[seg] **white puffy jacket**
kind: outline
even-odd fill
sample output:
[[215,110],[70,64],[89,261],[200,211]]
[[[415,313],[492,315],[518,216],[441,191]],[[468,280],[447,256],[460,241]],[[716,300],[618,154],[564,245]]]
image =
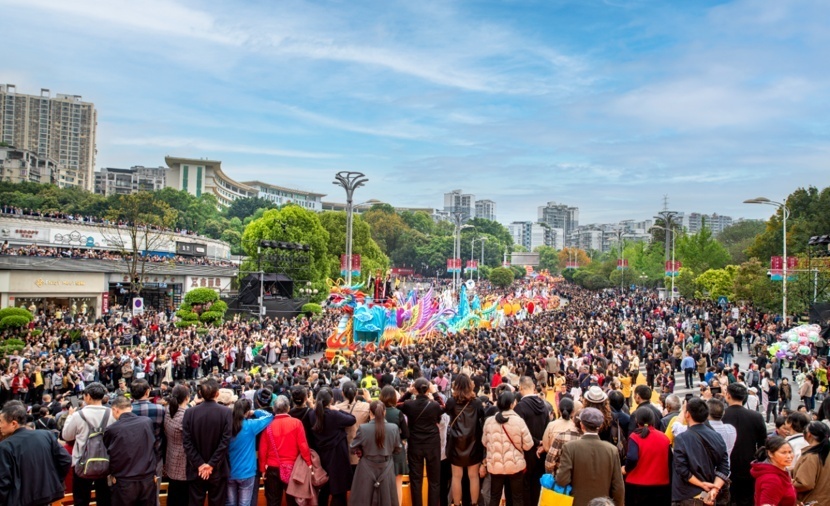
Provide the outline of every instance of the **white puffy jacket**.
[[486,450],[485,462],[488,470],[491,474],[508,475],[518,473],[526,468],[526,464],[523,451],[527,451],[533,448],[533,440],[525,421],[511,409],[501,413],[508,421],[504,424],[499,424],[494,416],[487,418],[484,424],[482,440]]

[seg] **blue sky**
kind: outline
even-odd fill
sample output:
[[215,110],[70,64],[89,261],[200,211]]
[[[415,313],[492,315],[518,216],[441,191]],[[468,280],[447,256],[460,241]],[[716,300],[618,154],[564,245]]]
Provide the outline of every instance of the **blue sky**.
[[581,223],[648,218],[661,208],[663,195],[669,195],[671,209],[766,219],[772,208],[740,204],[745,199],[763,195],[778,201],[800,186],[830,185],[830,92],[830,3],[823,0],[652,1],[648,0],[430,1],[242,1],[0,0],[4,46],[0,82],[16,84],[19,93],[39,93],[40,88],[82,96],[98,109],[98,166],[164,165],[164,155],[219,159],[230,176],[238,180],[255,179],[329,194],[326,200],[343,201],[342,190],[330,184],[337,170],[360,170],[371,179],[355,198],[378,198],[399,206],[441,207],[443,193],[457,188],[497,202],[499,221],[535,219],[537,206],[553,200],[580,207]]

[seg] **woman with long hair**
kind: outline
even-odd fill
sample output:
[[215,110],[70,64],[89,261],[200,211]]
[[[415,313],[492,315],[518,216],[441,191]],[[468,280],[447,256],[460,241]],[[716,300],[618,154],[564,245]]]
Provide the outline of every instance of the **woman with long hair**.
[[232,436],[229,446],[229,453],[230,473],[226,506],[250,506],[253,494],[258,489],[256,481],[257,467],[257,457],[256,450],[257,436],[268,427],[273,418],[272,413],[264,410],[252,411],[252,402],[246,398],[240,398],[233,404],[232,425]]
[[756,461],[751,464],[750,472],[755,481],[755,506],[797,506],[797,496],[787,469],[792,465],[794,456],[792,447],[785,439],[779,436],[772,436],[767,439],[765,445],[756,454]]
[[639,409],[633,414],[638,428],[629,435],[626,459],[624,468],[625,482],[625,503],[630,504],[647,504],[653,506],[669,505],[671,501],[671,445],[667,436],[656,427],[659,422],[651,409]]
[[313,428],[316,421],[310,392],[306,387],[297,385],[291,388],[290,392],[291,396],[292,408],[289,412],[289,415],[301,421],[305,430],[307,440],[311,449],[317,451],[316,437]]
[[447,455],[450,461],[452,476],[451,486],[453,506],[462,505],[462,480],[465,470],[469,480],[471,504],[477,504],[479,496],[480,487],[479,468],[484,456],[484,449],[481,440],[484,412],[482,403],[475,394],[472,379],[463,373],[456,376],[452,384],[452,396],[446,401],[445,412],[450,418],[450,422],[447,432]]
[[164,429],[167,443],[166,448],[166,456],[164,466],[164,474],[169,478],[168,493],[168,501],[172,504],[186,504],[189,500],[189,485],[187,479],[186,467],[187,459],[183,445],[182,424],[184,413],[188,406],[191,391],[185,384],[179,384],[174,387],[167,401],[167,411],[164,421]]
[[513,409],[517,402],[514,392],[505,391],[498,398],[497,405],[499,412],[494,416],[486,419],[483,430],[483,443],[486,451],[485,466],[491,477],[490,494],[490,505],[499,505],[505,483],[509,481],[511,489],[514,506],[523,506],[523,491],[524,471],[526,467],[524,452],[530,450],[533,446],[533,439],[525,422]]
[[351,451],[360,453],[361,457],[354,475],[350,503],[354,505],[392,505],[398,496],[395,484],[395,471],[392,455],[401,451],[402,446],[398,426],[385,420],[386,410],[383,402],[373,400],[370,404],[370,421],[360,425],[351,444]]
[[396,479],[396,486],[398,497],[398,504],[402,506],[403,498],[403,476],[409,474],[406,452],[405,442],[409,435],[408,424],[406,418],[403,414],[397,407],[398,394],[394,387],[387,385],[382,388],[380,394],[380,400],[384,405],[386,409],[385,420],[397,426],[403,444],[400,452],[395,452],[392,457],[394,463]]
[[573,400],[567,397],[563,397],[559,402],[558,407],[559,417],[548,424],[544,433],[542,441],[543,452],[548,452],[553,442],[557,435],[569,430],[576,430],[572,417],[575,407]]
[[331,506],[347,506],[346,495],[351,486],[353,473],[350,463],[346,429],[357,423],[355,417],[351,414],[334,409],[332,391],[328,388],[323,388],[317,393],[314,413],[316,418],[313,428],[317,441],[317,448],[322,466],[329,476],[329,481],[321,488],[318,500],[319,504],[326,505],[331,496]]
[[830,504],[830,465],[828,465],[828,456],[830,456],[830,429],[822,422],[813,421],[809,424],[805,433],[805,438],[810,446],[802,450],[801,456],[795,465],[793,472],[793,484],[797,492],[798,501],[802,503]]

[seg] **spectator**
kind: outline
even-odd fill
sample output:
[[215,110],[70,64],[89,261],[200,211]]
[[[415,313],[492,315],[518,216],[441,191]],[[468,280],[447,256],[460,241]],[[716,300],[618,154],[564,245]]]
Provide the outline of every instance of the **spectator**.
[[767,439],[764,447],[758,451],[757,461],[752,464],[751,473],[755,480],[755,506],[771,505],[782,506],[797,506],[797,494],[787,470],[793,463],[793,452],[791,447],[782,437],[774,436]]
[[[311,456],[302,423],[298,420],[289,416],[290,402],[287,397],[279,395],[274,405],[275,417],[268,426],[260,440],[259,453],[258,457],[260,473],[265,477],[265,495],[268,506],[278,506],[282,504],[282,495],[285,491],[298,455],[302,456],[303,461],[311,468],[312,464]],[[286,493],[286,501],[289,506],[296,506],[296,499]]]
[[12,401],[5,404],[0,412],[0,435],[4,438],[0,442],[0,504],[20,506],[42,506],[64,498],[63,479],[67,475],[73,459],[59,444],[54,434],[49,431],[29,430],[25,428],[28,418],[25,406],[19,402]]
[[515,393],[508,391],[504,391],[498,396],[497,405],[499,411],[496,415],[485,420],[483,431],[483,441],[486,456],[485,467],[491,479],[490,486],[490,506],[499,505],[505,484],[509,482],[514,506],[521,506],[525,504],[523,475],[526,468],[525,454],[534,447],[533,439],[525,422],[514,410],[517,404]]
[[229,476],[228,453],[229,444],[232,434],[232,411],[226,407],[217,404],[216,400],[219,395],[219,384],[215,379],[209,378],[200,383],[198,393],[203,402],[185,411],[182,423],[182,439],[187,459],[187,475],[189,483],[190,506],[203,506],[207,494],[209,506],[225,506]]
[[[439,506],[439,492],[441,449],[438,424],[443,413],[443,407],[433,399],[437,388],[429,383],[425,378],[417,378],[409,391],[401,399],[400,410],[408,417],[410,430],[409,445],[407,451],[408,465],[410,473],[410,490],[421,490],[423,479],[423,470],[426,466],[428,485],[428,506]],[[422,495],[416,493],[411,496],[412,506],[422,506]]]
[[600,439],[598,433],[605,420],[605,415],[596,408],[584,408],[575,420],[582,433],[580,439],[564,444],[556,477],[556,483],[563,487],[570,484],[573,488],[574,506],[586,506],[590,500],[607,495],[613,497],[616,504],[622,505],[625,497],[625,489],[620,468],[618,451],[613,445]]
[[767,436],[766,424],[763,417],[760,413],[746,409],[743,405],[748,395],[746,387],[735,382],[727,387],[725,393],[725,399],[728,405],[722,419],[723,423],[735,426],[736,434],[735,446],[730,456],[729,464],[731,469],[731,476],[730,497],[737,506],[754,506],[755,483],[749,471],[756,452],[759,448],[763,447]]
[[683,414],[688,430],[676,436],[674,442],[674,464],[672,484],[672,502],[681,502],[695,499],[704,500],[708,505],[714,502],[729,478],[729,459],[723,439],[713,430],[706,425],[709,413],[706,402],[696,397],[686,401]]
[[445,411],[451,420],[448,429],[447,441],[448,445],[447,452],[452,468],[452,496],[454,505],[462,505],[462,479],[465,473],[469,480],[470,500],[471,504],[477,504],[479,497],[479,467],[483,459],[484,449],[481,441],[484,416],[482,403],[475,395],[471,378],[462,372],[452,380],[452,395],[448,400],[445,407]]
[[395,473],[392,455],[402,450],[402,444],[397,426],[386,421],[384,404],[377,400],[370,403],[371,421],[361,425],[357,431],[356,436],[351,445],[352,450],[360,453],[361,457],[355,473],[350,503],[358,505],[393,505],[397,498],[397,492],[394,480]]
[[168,400],[167,412],[164,421],[166,440],[165,474],[168,478],[168,503],[173,504],[187,504],[189,500],[189,485],[186,467],[186,455],[183,445],[182,422],[187,409],[191,390],[185,385],[175,385]]
[[626,504],[665,505],[671,503],[671,447],[668,437],[655,427],[657,423],[651,410],[642,409],[635,412],[638,429],[629,435],[627,454],[624,468],[625,480],[625,500]]
[[136,449],[151,448],[155,439],[152,420],[147,417],[135,414],[130,399],[120,396],[113,400],[111,413],[116,422],[107,428],[103,437],[109,455],[112,505],[117,506],[151,506],[157,504],[158,498],[156,471],[157,467],[155,451],[136,451]]
[[828,455],[830,455],[830,428],[820,422],[811,422],[805,432],[805,436],[810,446],[802,451],[802,455],[795,464],[793,472],[793,485],[796,490],[798,502],[806,504],[812,502],[819,504],[830,504],[830,467],[828,463]]
[[348,454],[349,450],[347,440],[346,429],[354,424],[356,420],[353,415],[334,409],[332,391],[324,386],[317,395],[314,414],[317,419],[313,428],[317,442],[322,467],[327,471],[330,480],[322,487],[318,498],[320,504],[327,504],[330,497],[332,506],[346,506],[346,496],[351,484],[353,476]]
[[[99,383],[93,382],[86,386],[83,393],[84,406],[77,412],[70,408],[62,433],[62,439],[68,442],[74,442],[72,453],[72,462],[73,468],[78,465],[89,435],[91,428],[108,427],[116,421],[112,415],[109,408],[103,405],[103,400],[107,393],[106,388]],[[73,470],[73,502],[79,506],[88,506],[91,501],[91,491],[95,489],[96,504],[103,506],[111,505],[110,490],[105,478],[94,480],[89,480],[79,476]]]
[[230,478],[228,486],[228,498],[225,506],[250,506],[253,493],[258,489],[255,479],[257,468],[256,444],[258,435],[267,428],[273,418],[270,412],[262,410],[252,411],[252,402],[246,398],[236,400],[233,407],[232,436],[229,447]]

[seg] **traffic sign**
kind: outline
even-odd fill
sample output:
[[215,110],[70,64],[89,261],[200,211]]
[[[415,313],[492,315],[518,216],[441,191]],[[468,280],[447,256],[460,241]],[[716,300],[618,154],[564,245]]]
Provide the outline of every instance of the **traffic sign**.
[[725,296],[719,296],[717,301],[718,305],[724,306],[728,304],[728,298]]

